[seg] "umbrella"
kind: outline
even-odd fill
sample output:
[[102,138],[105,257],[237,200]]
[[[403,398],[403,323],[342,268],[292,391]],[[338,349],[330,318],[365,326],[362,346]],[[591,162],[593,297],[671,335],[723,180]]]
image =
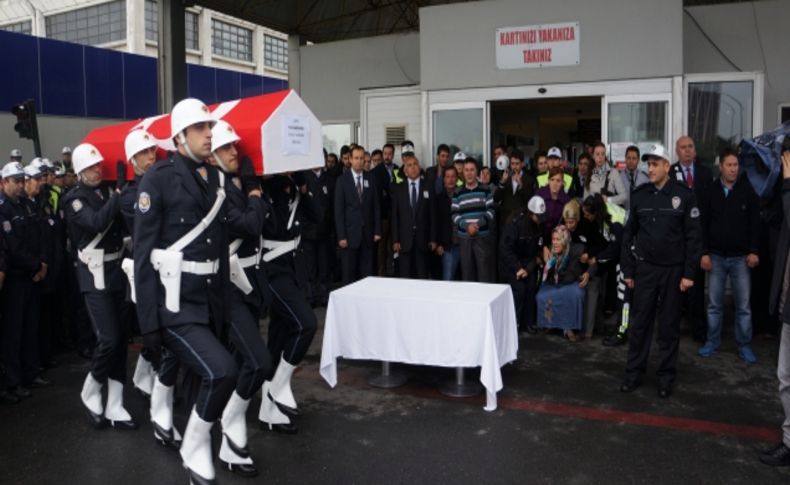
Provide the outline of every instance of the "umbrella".
[[790,121],[770,131],[751,139],[742,140],[739,146],[739,162],[744,168],[750,182],[759,197],[772,197],[775,186],[782,172],[781,152],[785,139],[790,133]]

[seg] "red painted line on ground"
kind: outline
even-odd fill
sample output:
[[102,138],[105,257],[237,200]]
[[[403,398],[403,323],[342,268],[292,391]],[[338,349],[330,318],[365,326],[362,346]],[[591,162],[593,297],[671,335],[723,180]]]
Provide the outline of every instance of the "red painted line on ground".
[[[572,405],[546,401],[498,397],[497,401],[499,408],[543,414],[548,415],[622,424],[653,427],[657,428],[734,437],[769,442],[780,442],[781,433],[775,429],[744,425],[736,425],[727,423],[689,418],[684,418],[577,405]],[[485,395],[468,398],[455,398],[443,395],[435,389],[406,384],[399,388],[388,390],[394,393],[418,397],[456,402],[483,407],[485,403]],[[340,384],[363,388],[370,387],[364,377],[347,375],[338,379]],[[323,380],[317,370],[303,368],[299,375],[307,379]]]

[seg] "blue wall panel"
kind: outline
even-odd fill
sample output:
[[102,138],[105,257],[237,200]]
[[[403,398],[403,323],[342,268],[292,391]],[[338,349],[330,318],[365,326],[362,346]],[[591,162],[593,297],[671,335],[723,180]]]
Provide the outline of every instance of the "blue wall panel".
[[123,54],[124,70],[125,106],[125,118],[129,119],[146,117],[158,114],[157,67],[156,59],[137,55]]
[[39,39],[39,43],[42,95],[41,107],[43,112],[49,114],[80,116],[86,116],[85,109],[85,96],[83,46],[76,44],[51,40]]
[[212,104],[216,102],[215,69],[202,66],[189,64],[187,67],[188,79],[188,96],[200,99],[207,104]]
[[275,78],[267,77],[263,77],[264,87],[264,92],[268,93],[277,91],[288,88],[287,80],[283,80]]
[[220,102],[237,99],[241,97],[240,92],[241,79],[243,75],[242,73],[220,69],[215,69],[216,77],[217,102]]
[[37,39],[34,37],[16,34],[0,30],[0,62],[4,67],[4,71],[0,78],[0,111],[10,111],[13,106],[30,98],[36,99],[37,110],[41,110],[38,76],[38,56]]
[[263,79],[261,76],[250,74],[241,74],[241,88],[240,97],[244,97],[255,96],[263,93]]
[[125,118],[123,68],[123,53],[104,49],[86,47],[84,51],[85,59],[85,72],[87,117],[106,117],[110,118],[117,117],[118,113],[122,114],[121,118]]

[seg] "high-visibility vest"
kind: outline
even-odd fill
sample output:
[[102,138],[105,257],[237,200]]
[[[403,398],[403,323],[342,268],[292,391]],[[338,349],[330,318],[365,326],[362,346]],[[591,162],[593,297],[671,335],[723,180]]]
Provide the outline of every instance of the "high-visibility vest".
[[[573,180],[572,176],[567,174],[563,173],[563,177],[564,189],[567,194],[571,187]],[[544,186],[548,185],[548,172],[546,172],[538,176],[537,179],[538,188],[544,187]]]

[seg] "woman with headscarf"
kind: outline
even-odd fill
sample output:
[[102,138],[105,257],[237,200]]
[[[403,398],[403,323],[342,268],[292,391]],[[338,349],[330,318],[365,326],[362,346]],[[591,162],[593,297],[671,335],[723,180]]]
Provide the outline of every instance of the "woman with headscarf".
[[544,248],[544,257],[545,265],[543,269],[542,284],[537,296],[538,316],[538,326],[542,328],[551,328],[562,329],[566,338],[573,342],[577,341],[575,331],[581,330],[584,311],[585,288],[594,269],[591,265],[585,272],[580,259],[585,250],[582,244],[572,242],[570,233],[565,226],[559,225],[552,231],[550,247]]

